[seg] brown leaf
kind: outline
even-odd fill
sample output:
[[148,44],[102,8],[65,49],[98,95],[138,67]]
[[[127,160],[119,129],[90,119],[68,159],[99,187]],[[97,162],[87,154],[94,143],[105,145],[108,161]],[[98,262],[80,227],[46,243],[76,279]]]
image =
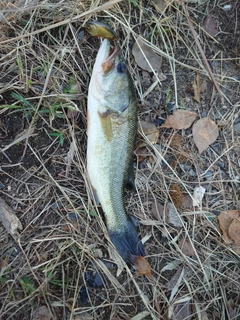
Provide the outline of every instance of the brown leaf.
[[[159,135],[159,131],[153,123],[141,120],[139,124],[139,130],[142,136],[144,136],[145,135],[149,141],[153,144],[156,144],[158,140]],[[145,144],[141,145],[141,147],[147,144],[145,141]],[[138,147],[140,147],[139,145]]]
[[147,148],[146,147],[142,147],[140,148],[139,148],[134,152],[137,157],[138,164],[139,163],[141,163],[143,161],[150,155]]
[[207,148],[216,140],[219,134],[218,126],[216,124],[209,116],[198,120],[193,126],[193,130],[192,128],[193,134],[193,138],[196,145],[200,154]]
[[230,237],[233,241],[235,246],[236,246],[240,248],[240,217],[239,217],[235,219],[234,218],[229,227],[229,228],[228,232]]
[[185,240],[184,238],[179,241],[178,245],[181,250],[186,256],[193,257],[195,256],[195,252],[193,247],[190,241],[186,239]]
[[8,263],[7,264],[7,259],[6,258],[2,260],[0,260],[0,270],[6,267]]
[[203,28],[207,33],[213,37],[214,37],[218,32],[215,21],[213,20],[212,16],[208,15],[205,19],[203,24]]
[[169,194],[172,200],[172,201],[177,209],[182,209],[184,206],[184,197],[182,189],[179,185],[173,184],[170,188]]
[[[230,235],[229,232],[229,228],[234,219],[237,219],[239,216],[239,210],[229,210],[227,211],[222,211],[218,217],[219,225],[222,232],[224,241],[229,245],[230,244],[234,241],[233,240]],[[233,232],[234,234],[234,230],[230,230]]]
[[173,111],[173,114],[168,117],[165,122],[161,127],[162,128],[172,128],[178,130],[182,129],[186,129],[190,127],[197,116],[197,113],[185,110],[179,110],[181,109]]
[[195,82],[194,80],[192,87],[193,86],[194,94],[194,98],[199,104],[200,102],[200,97],[201,87],[200,76],[198,72],[197,74]]
[[139,277],[141,275],[145,275],[149,277],[151,277],[152,276],[151,271],[151,267],[147,260],[144,257],[140,256],[135,256],[133,259],[134,267],[137,269]]
[[151,72],[155,71],[158,72],[160,71],[162,62],[162,57],[158,56],[151,48],[151,47],[144,42],[140,37],[138,37],[132,49],[132,53],[138,66],[144,70]]
[[172,138],[171,136],[170,144],[172,148],[177,148],[179,151],[179,147],[183,145],[183,139],[181,135],[177,133],[176,133],[174,134],[173,134]]

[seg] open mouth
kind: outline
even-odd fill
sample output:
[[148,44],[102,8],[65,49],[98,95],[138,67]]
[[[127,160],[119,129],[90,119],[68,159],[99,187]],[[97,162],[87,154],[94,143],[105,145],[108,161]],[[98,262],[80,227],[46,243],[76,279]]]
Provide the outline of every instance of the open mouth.
[[116,47],[111,50],[110,50],[108,58],[102,63],[102,67],[103,71],[105,74],[108,73],[114,64],[115,59],[119,53],[120,52],[120,48]]

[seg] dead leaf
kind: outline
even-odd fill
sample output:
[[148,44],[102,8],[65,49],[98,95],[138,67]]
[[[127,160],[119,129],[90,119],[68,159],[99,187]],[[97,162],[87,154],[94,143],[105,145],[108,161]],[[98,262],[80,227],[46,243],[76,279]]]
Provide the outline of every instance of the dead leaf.
[[[172,277],[169,281],[167,285],[167,289],[170,291],[172,291],[171,296],[171,298],[173,298],[178,290],[180,284],[181,284],[185,271],[185,269],[181,266],[180,266],[177,271]],[[173,299],[169,299],[170,301]]]
[[200,76],[198,72],[197,74],[195,82],[194,80],[192,87],[193,85],[194,95],[194,99],[199,103],[200,103],[200,99],[201,85]]
[[162,62],[162,58],[153,51],[150,46],[146,44],[146,42],[139,37],[138,37],[132,49],[132,53],[138,66],[144,70],[151,72],[155,71],[159,73],[160,73],[161,66]]
[[7,231],[8,233],[12,235],[16,241],[19,236],[19,234],[18,230],[22,230],[22,225],[20,221],[15,214],[12,208],[9,206],[7,204],[4,200],[0,198],[0,220]]
[[204,187],[200,186],[201,187],[196,187],[194,188],[193,197],[193,207],[197,206],[201,206],[202,204],[202,200],[204,196],[206,189]]
[[172,203],[168,202],[167,205],[167,221],[168,223],[173,225],[174,226],[179,228],[184,226],[183,225],[183,224],[179,214],[175,207]]
[[[146,136],[150,143],[155,144],[157,143],[159,135],[159,131],[153,123],[141,120],[139,123],[139,131],[142,137]],[[139,148],[147,145],[147,142],[143,141],[136,146]]]
[[184,238],[179,241],[178,245],[181,250],[186,256],[193,257],[195,256],[195,252],[193,247],[190,241],[186,239],[185,240]]
[[155,200],[155,201],[152,202],[152,206],[151,211],[152,216],[159,221],[160,220],[162,220],[164,213],[164,206],[159,203],[159,202]]
[[235,246],[239,248],[240,248],[240,217],[239,217],[235,219],[234,218],[229,227],[229,228],[228,232],[230,237],[233,241]]
[[157,10],[158,9],[161,13],[167,8],[167,4],[165,0],[152,0],[153,3]]
[[193,138],[196,145],[200,154],[207,148],[216,140],[219,134],[219,130],[218,127],[214,121],[209,116],[203,118],[199,120],[193,125],[193,130],[192,128],[193,134]]
[[233,299],[231,299],[227,301],[227,305],[229,316],[229,320],[233,319],[237,319],[237,307]]
[[137,158],[138,163],[140,163],[144,161],[150,154],[148,151],[148,150],[145,146],[140,148],[139,148],[134,152]]
[[210,36],[214,37],[218,32],[216,24],[212,17],[213,16],[208,15],[205,19],[203,24],[203,28]]
[[[223,238],[227,245],[230,245],[233,241],[229,233],[229,229],[232,222],[240,216],[239,210],[230,210],[226,211],[222,211],[218,217],[219,225],[223,235]],[[233,230],[230,231],[234,234],[234,227]],[[240,229],[238,232],[240,233]]]
[[187,301],[186,301],[178,303],[174,306],[173,315],[173,319],[176,320],[180,320],[185,319],[183,320],[188,320],[192,319],[191,306],[191,301],[189,300]]
[[179,151],[179,147],[183,145],[183,139],[181,135],[177,133],[176,133],[171,136],[170,145],[173,148],[177,148]]
[[167,118],[165,122],[160,128],[172,128],[178,130],[182,129],[186,129],[190,127],[197,116],[197,113],[185,110],[178,109],[173,112],[173,115],[171,115]]
[[1,260],[0,261],[0,272],[1,270],[1,269],[6,268],[6,267],[8,264],[6,257],[5,259]]
[[182,188],[179,185],[173,184],[170,188],[169,194],[171,198],[171,199],[175,206],[178,210],[184,208],[184,197]]
[[133,256],[132,259],[134,266],[137,270],[138,272],[138,276],[142,275],[146,275],[146,276],[150,277],[152,276],[151,271],[151,267],[147,260],[144,257],[140,256]]
[[161,272],[168,271],[176,270],[179,266],[181,263],[181,261],[179,260],[174,260],[170,262],[165,265],[161,270]]
[[51,320],[53,318],[52,315],[49,310],[46,306],[41,306],[39,307],[33,311],[32,319],[35,320]]
[[71,223],[67,224],[65,224],[62,226],[61,227],[62,230],[66,232],[69,232],[74,233],[79,227],[78,222],[76,221],[71,221]]

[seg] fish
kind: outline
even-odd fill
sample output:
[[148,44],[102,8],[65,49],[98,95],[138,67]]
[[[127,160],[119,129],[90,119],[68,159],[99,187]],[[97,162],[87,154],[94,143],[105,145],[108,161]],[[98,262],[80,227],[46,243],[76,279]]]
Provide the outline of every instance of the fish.
[[136,256],[145,256],[145,250],[143,245],[139,238],[133,222],[127,213],[124,204],[124,192],[125,188],[128,183],[132,184],[134,180],[132,175],[133,169],[133,155],[135,138],[137,131],[137,105],[135,92],[133,83],[125,61],[124,60],[121,51],[117,46],[112,51],[109,39],[104,39],[99,49],[93,69],[88,91],[88,120],[87,133],[88,137],[87,146],[87,168],[88,176],[96,201],[101,204],[104,213],[109,236],[111,241],[119,253],[125,261],[131,264]]
[[111,40],[117,40],[117,36],[113,29],[107,24],[103,22],[95,21],[88,21],[85,28],[89,34],[95,37],[98,37],[107,38]]

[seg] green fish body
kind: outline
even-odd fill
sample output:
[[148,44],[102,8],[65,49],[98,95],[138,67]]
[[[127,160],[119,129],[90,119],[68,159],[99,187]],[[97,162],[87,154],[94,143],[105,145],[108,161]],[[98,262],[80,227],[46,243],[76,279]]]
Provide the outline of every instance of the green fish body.
[[125,187],[128,182],[132,167],[132,159],[137,128],[137,109],[135,92],[131,78],[126,65],[118,49],[115,49],[110,55],[110,40],[104,39],[98,53],[90,82],[88,96],[88,134],[87,157],[87,169],[90,182],[94,193],[101,204],[106,219],[107,227],[110,238],[120,255],[127,261],[131,260],[131,255],[138,256],[145,256],[145,251],[142,243],[138,238],[136,229],[127,214],[124,205],[124,191]]

